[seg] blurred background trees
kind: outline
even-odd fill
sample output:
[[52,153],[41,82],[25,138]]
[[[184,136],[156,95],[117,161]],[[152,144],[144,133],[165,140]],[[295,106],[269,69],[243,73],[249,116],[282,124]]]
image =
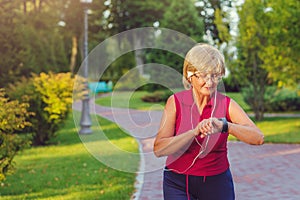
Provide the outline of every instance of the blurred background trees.
[[63,33],[63,29],[58,25],[59,19],[59,14],[64,6],[58,1],[12,1],[0,0],[0,14],[1,12],[0,26],[1,44],[0,49],[1,53],[0,74],[0,86],[5,86],[9,83],[16,81],[19,77],[24,76],[28,77],[32,72],[37,73],[44,71],[46,72],[51,70],[55,72],[64,71],[69,71],[68,66],[68,51],[65,45],[65,36]]
[[[246,60],[255,57],[262,62],[258,63],[259,68],[266,70],[268,81],[283,86],[295,86],[299,81],[299,75],[297,65],[299,61],[299,20],[299,1],[293,0],[286,2],[282,0],[272,0],[260,1],[256,0],[234,1],[225,0],[155,1],[106,0],[108,1],[95,1],[90,5],[89,24],[89,50],[93,48],[106,38],[110,36],[130,29],[144,27],[169,28],[184,33],[198,42],[209,42],[217,46],[227,55],[228,67],[238,87],[242,87],[249,78],[240,80],[235,75],[243,68],[249,68]],[[0,40],[1,44],[0,83],[2,87],[22,76],[29,77],[32,72],[36,73],[52,71],[57,72],[67,72],[76,73],[82,60],[83,7],[79,0],[0,0]],[[149,56],[146,51],[125,55],[124,61],[128,60],[127,69],[132,67],[133,63],[138,64],[153,61],[153,57]],[[164,60],[165,52],[155,53],[161,63],[170,63],[170,66],[181,70],[177,60],[173,65],[167,55]],[[133,35],[129,42],[138,46],[141,38]],[[115,73],[124,70],[120,64],[113,64]]]
[[[266,107],[270,108],[271,102],[276,99],[276,95],[271,99],[267,91],[270,91],[269,86],[274,85],[279,88],[274,93],[280,93],[284,86],[297,90],[297,85],[300,79],[299,66],[295,63],[299,63],[300,59],[299,54],[300,42],[294,39],[300,37],[299,26],[295,22],[300,20],[299,9],[300,3],[296,1],[270,0],[269,1],[251,0],[244,3],[238,12],[240,20],[238,26],[239,34],[236,41],[237,53],[236,65],[230,66],[236,73],[231,73],[235,78],[245,86],[244,97],[255,113],[255,118],[259,120],[263,118],[263,114],[266,110]],[[291,107],[296,104],[299,111],[299,105],[298,100],[293,103],[287,99],[295,99],[286,93],[286,104],[292,103]],[[279,107],[274,107],[275,111]]]
[[[224,80],[227,91],[240,91],[244,88],[252,93],[252,97],[245,97],[253,107],[257,119],[261,119],[265,108],[265,95],[266,87],[274,85],[278,88],[288,88],[297,89],[300,77],[298,68],[300,43],[299,39],[299,1],[269,0],[262,1],[258,0],[205,0],[175,1],[165,0],[161,1],[108,0],[104,1],[95,1],[90,5],[89,24],[89,49],[92,49],[102,41],[112,35],[128,30],[142,27],[169,28],[185,34],[198,42],[208,42],[218,47],[226,57],[229,74]],[[0,50],[1,54],[0,71],[0,86],[4,87],[19,80],[24,77],[30,78],[32,73],[51,72],[67,72],[76,73],[82,61],[83,7],[79,0],[0,0]],[[157,49],[140,49],[123,55],[109,66],[101,79],[117,81],[121,76],[135,66],[153,62],[167,65],[181,73],[183,60],[182,55],[177,55]],[[118,44],[120,48],[130,45],[137,47],[143,42],[143,38],[138,35],[132,35],[128,40]],[[139,68],[141,74],[150,73],[148,69]],[[112,54],[114,50],[107,48],[107,55]],[[155,90],[161,86],[152,86],[147,89]],[[164,42],[162,38],[157,37],[155,42]],[[171,43],[177,46],[175,38]]]

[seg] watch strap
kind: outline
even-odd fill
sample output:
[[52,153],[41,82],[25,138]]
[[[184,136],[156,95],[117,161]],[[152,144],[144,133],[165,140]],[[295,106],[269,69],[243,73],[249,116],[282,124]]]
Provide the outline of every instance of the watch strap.
[[222,130],[221,133],[227,133],[228,131],[228,123],[226,118],[219,118],[219,120],[223,122]]

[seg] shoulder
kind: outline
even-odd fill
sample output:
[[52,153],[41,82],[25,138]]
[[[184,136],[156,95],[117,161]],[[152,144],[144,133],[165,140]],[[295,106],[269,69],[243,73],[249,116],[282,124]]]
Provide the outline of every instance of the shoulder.
[[169,97],[167,100],[166,104],[164,108],[164,115],[168,115],[169,117],[174,115],[174,116],[176,115],[177,105],[174,94],[170,96]]
[[168,109],[176,107],[175,106],[175,97],[176,99],[175,94],[174,94],[170,96],[169,97],[166,102],[165,109]]
[[[166,103],[165,110],[169,112],[173,112],[176,113],[176,111],[180,111],[182,104],[189,104],[192,98],[192,94],[190,90],[182,90],[184,91],[177,92],[172,95],[168,98]],[[191,95],[191,99],[190,97]]]
[[186,104],[188,105],[193,104],[193,96],[191,88],[190,90],[185,90],[175,93],[174,96],[176,100],[177,101],[181,103]]
[[191,90],[184,90],[174,93],[174,96],[179,97],[185,96],[190,93],[191,93]]
[[231,111],[236,111],[234,112],[239,111],[243,110],[241,107],[235,100],[231,99],[230,101],[229,108]]
[[246,113],[243,109],[235,100],[231,99],[229,106],[229,112],[230,116],[233,121],[236,121],[241,118],[246,118],[247,114]]

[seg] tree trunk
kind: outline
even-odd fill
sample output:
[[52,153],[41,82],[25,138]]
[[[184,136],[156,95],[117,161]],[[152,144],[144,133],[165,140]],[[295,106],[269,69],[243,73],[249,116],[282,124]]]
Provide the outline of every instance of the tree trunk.
[[43,4],[43,0],[40,0],[39,2],[38,11],[41,12]]
[[259,95],[257,99],[256,98],[257,103],[256,101],[256,107],[254,111],[255,113],[255,119],[258,121],[262,120],[264,116],[264,108],[263,103],[264,105],[263,95]]
[[254,104],[255,110],[254,108],[255,115],[255,119],[259,121],[263,119],[264,111],[264,98],[265,84],[265,80],[262,69],[260,69],[258,65],[259,59],[257,55],[255,53],[253,61],[253,74],[254,78],[253,80]]
[[73,36],[72,39],[72,48],[70,62],[70,71],[73,75],[74,73],[75,66],[76,64],[76,59],[78,51],[77,52],[78,48],[78,41],[76,36]]
[[141,38],[135,34],[134,33],[133,43],[136,50],[135,51],[135,56],[136,66],[139,66],[139,75],[142,76],[144,75],[144,71],[143,66],[144,63],[143,58],[143,49],[141,49],[142,38]]
[[27,13],[27,9],[26,0],[23,0],[23,11],[25,15]]
[[37,9],[36,0],[32,0],[34,8],[34,11],[37,12]]

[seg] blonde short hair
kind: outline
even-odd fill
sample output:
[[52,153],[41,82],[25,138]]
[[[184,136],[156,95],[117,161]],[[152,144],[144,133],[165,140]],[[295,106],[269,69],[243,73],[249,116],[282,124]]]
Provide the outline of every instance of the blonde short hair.
[[193,72],[200,71],[198,72],[206,73],[219,74],[222,76],[226,75],[225,74],[225,60],[223,54],[216,48],[208,44],[203,43],[199,43],[189,50],[185,58],[183,68],[183,82],[185,87],[188,88],[189,83],[188,76],[188,71]]

